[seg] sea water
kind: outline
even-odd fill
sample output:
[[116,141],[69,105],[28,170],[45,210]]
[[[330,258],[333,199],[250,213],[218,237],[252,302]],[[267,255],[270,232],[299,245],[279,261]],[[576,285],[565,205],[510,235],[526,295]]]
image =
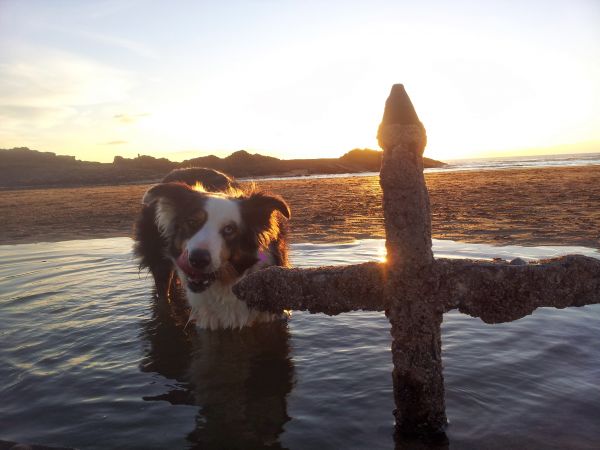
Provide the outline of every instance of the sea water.
[[[174,319],[168,307],[154,299],[151,278],[137,270],[128,238],[0,246],[0,439],[83,448],[210,448],[375,449],[410,448],[411,442],[394,441],[389,323],[382,312],[354,312],[333,317],[295,312],[288,324],[278,323],[243,331],[197,332]],[[600,305],[560,310],[545,308],[513,323],[490,325],[453,311],[444,316],[442,335],[449,443],[451,448],[496,449],[598,448],[600,441]],[[300,244],[292,245],[292,263],[301,267],[382,260],[385,253],[382,240],[364,240],[340,245]],[[497,247],[434,240],[436,256],[480,258],[546,258],[574,252],[600,258],[596,250],[578,247]]]
[[[470,171],[534,168],[570,167],[596,165],[600,165],[600,153],[575,153],[577,154],[538,155],[482,158],[445,160],[446,165],[442,167],[428,168],[424,169],[424,173],[431,173],[465,171]],[[292,176],[288,177],[274,176],[240,179],[252,181],[310,179],[333,178],[346,178],[378,176],[380,172],[361,172],[357,173],[325,174],[317,174],[302,176]]]
[[579,153],[575,154],[532,155],[526,156],[516,156],[489,158],[461,159],[446,161],[448,165],[442,168],[430,169],[425,170],[434,172],[439,171],[474,170],[484,170],[507,169],[530,168],[565,167],[569,167],[595,165],[600,165],[600,153]]

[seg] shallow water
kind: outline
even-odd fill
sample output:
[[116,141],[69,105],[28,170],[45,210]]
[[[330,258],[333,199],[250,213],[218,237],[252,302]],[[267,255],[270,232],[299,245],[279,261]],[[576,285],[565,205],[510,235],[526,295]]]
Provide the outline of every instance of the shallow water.
[[[150,279],[139,275],[130,253],[129,238],[0,246],[0,362],[0,439],[89,448],[261,448],[394,448],[389,324],[382,313],[358,312],[331,317],[296,312],[288,325],[274,324],[240,332],[186,332],[152,296]],[[600,305],[562,310],[544,309],[514,323],[491,325],[457,313],[446,314],[443,326],[443,351],[450,448],[597,448],[600,441]],[[293,246],[293,262],[300,267],[381,259],[384,253],[382,240],[365,240],[350,244],[330,245],[300,244]],[[597,251],[575,247],[549,248],[498,247],[434,241],[437,256],[483,258],[546,257],[579,252],[600,258]]]

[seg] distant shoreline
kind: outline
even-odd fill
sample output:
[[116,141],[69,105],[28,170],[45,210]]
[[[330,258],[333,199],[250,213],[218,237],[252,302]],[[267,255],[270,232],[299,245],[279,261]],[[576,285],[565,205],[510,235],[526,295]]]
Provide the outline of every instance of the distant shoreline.
[[[322,174],[302,175],[303,176],[293,175],[271,175],[252,177],[244,177],[236,178],[237,181],[244,182],[282,181],[291,180],[325,179],[336,178],[352,178],[378,176],[379,172],[367,171],[366,172]],[[0,186],[0,192],[5,191],[11,191],[43,189],[83,188],[112,186],[149,185],[158,183],[161,179],[149,179],[145,180],[138,180],[126,182],[113,183],[107,182],[103,183],[85,184],[58,184],[38,185],[4,186]]]
[[[450,163],[445,167],[433,167],[424,169],[424,174],[433,173],[444,173],[448,174],[466,172],[478,172],[520,170],[537,169],[541,170],[552,169],[584,167],[598,167],[600,170],[600,163],[592,162],[578,165],[554,165],[542,166],[534,165],[519,167],[512,166],[506,167],[453,167]],[[147,185],[159,183],[161,178],[153,178],[149,179],[117,182],[78,183],[80,184],[59,183],[40,185],[0,186],[0,192],[18,190],[47,189],[75,188],[112,186]],[[334,173],[324,173],[305,175],[269,175],[237,178],[238,181],[245,182],[250,182],[298,180],[342,178],[349,178],[379,176],[379,171],[366,171],[362,172]]]
[[[4,188],[30,188],[34,187],[47,188],[54,186],[82,186],[123,185],[133,183],[157,182],[173,169],[189,167],[203,167],[215,169],[237,178],[282,177],[308,176],[328,174],[346,174],[378,171],[381,165],[382,152],[378,150],[364,149],[354,149],[337,158],[305,159],[284,160],[257,154],[251,154],[242,150],[235,152],[224,158],[211,155],[187,160],[181,163],[173,162],[167,159],[141,155],[135,158],[115,157],[113,163],[101,163],[76,160],[73,156],[57,155],[51,152],[41,152],[24,147],[9,149],[0,149],[0,166],[3,172],[0,186]],[[423,158],[425,167],[443,167],[445,163],[427,158]]]

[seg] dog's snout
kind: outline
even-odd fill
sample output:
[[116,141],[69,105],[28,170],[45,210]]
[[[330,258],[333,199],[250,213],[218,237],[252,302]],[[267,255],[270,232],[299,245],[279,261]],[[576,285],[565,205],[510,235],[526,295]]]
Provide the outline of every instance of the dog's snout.
[[189,253],[188,259],[191,266],[197,269],[203,269],[207,267],[211,263],[211,259],[209,251],[204,249],[196,249]]

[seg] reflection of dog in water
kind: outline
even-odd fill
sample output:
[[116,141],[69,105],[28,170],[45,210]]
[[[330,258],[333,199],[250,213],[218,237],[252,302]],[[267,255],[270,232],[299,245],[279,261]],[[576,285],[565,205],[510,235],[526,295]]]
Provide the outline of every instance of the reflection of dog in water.
[[144,325],[143,336],[151,343],[141,369],[147,372],[156,372],[178,383],[165,382],[166,393],[157,396],[145,397],[146,401],[167,401],[174,405],[198,405],[195,428],[186,438],[199,448],[247,449],[252,448],[279,448],[278,439],[288,421],[286,398],[293,388],[294,367],[290,358],[289,337],[286,323],[282,321],[258,324],[238,330],[205,330],[185,329],[170,316],[173,304],[155,301],[153,318]]
[[140,267],[149,269],[155,280],[158,296],[168,296],[175,272],[185,290],[192,317],[201,329],[239,328],[261,322],[268,322],[282,318],[284,314],[273,314],[251,309],[234,295],[231,288],[240,278],[261,268],[273,265],[287,266],[286,221],[290,216],[289,207],[281,197],[250,190],[244,191],[229,177],[212,169],[193,168],[174,170],[160,183],[149,189],[144,196],[142,210],[136,224],[135,235],[135,253],[140,259]]

